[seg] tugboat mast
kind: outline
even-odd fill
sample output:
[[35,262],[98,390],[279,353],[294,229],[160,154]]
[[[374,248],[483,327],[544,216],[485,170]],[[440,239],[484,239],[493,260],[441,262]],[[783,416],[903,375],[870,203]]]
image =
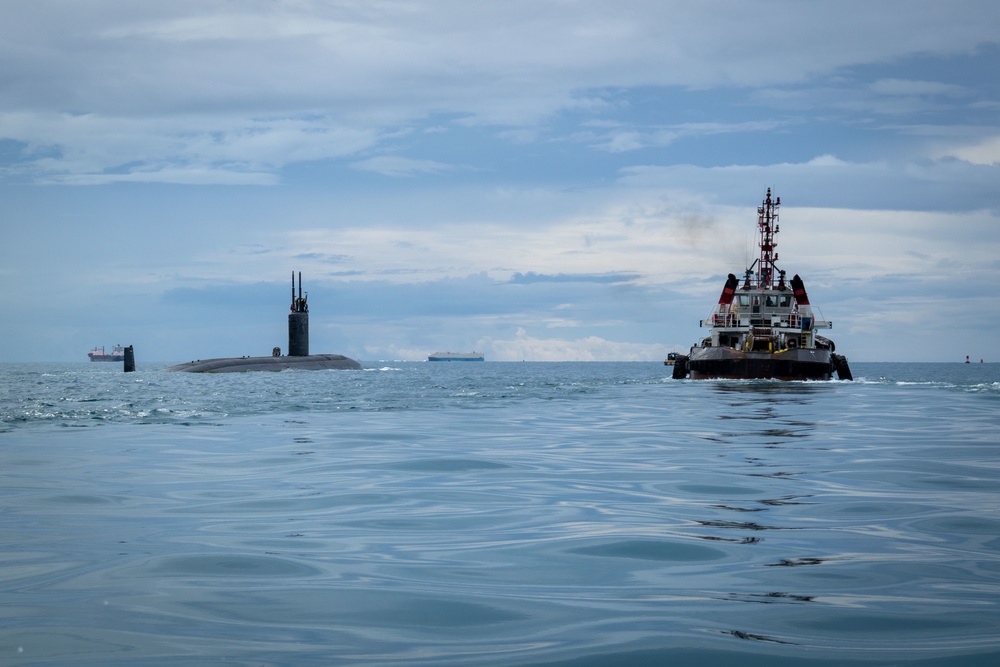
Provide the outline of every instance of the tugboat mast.
[[[779,255],[775,251],[776,243],[774,239],[775,234],[780,231],[778,225],[778,209],[780,205],[780,196],[772,201],[770,188],[768,188],[765,200],[758,210],[758,225],[760,233],[760,255],[758,267],[758,290],[773,289],[773,279],[777,270],[776,263]],[[784,287],[783,283],[779,289]],[[782,273],[782,283],[784,282]]]

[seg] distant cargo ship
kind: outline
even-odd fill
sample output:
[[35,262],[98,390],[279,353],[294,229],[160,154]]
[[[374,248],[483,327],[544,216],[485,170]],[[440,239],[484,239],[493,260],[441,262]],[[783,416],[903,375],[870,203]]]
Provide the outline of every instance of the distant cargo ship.
[[90,361],[95,362],[99,361],[104,362],[115,362],[124,361],[125,355],[125,348],[119,344],[114,346],[111,353],[106,353],[103,346],[94,348],[88,355]]
[[428,361],[484,361],[484,354],[476,352],[465,353],[443,352],[437,352],[428,356]]

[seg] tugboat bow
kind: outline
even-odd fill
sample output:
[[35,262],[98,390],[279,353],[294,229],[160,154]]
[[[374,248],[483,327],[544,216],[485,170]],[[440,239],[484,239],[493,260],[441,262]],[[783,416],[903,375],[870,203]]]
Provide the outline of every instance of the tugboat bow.
[[816,318],[803,282],[798,273],[786,282],[786,273],[778,268],[775,236],[779,232],[778,213],[780,198],[772,199],[770,187],[758,212],[760,255],[745,272],[742,282],[733,274],[729,275],[717,304],[708,318],[699,324],[710,329],[709,335],[691,348],[688,355],[678,355],[673,365],[673,377],[677,379],[734,378],[741,379],[830,380],[835,371],[841,380],[852,380],[846,357],[835,353],[834,342],[816,332],[832,328],[832,322]]

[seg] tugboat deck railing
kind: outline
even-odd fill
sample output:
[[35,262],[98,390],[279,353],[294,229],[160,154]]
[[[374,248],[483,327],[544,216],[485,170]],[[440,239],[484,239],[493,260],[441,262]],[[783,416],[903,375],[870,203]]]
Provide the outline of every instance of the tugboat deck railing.
[[726,330],[743,330],[753,326],[763,326],[784,329],[832,329],[832,321],[817,319],[812,315],[806,315],[798,313],[782,313],[768,312],[758,313],[725,311],[713,313],[709,318],[700,321],[700,327],[715,328]]

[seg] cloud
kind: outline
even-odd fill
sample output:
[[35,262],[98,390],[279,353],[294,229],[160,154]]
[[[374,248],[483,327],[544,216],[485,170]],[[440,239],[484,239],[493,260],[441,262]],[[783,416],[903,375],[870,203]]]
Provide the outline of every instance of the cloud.
[[529,284],[546,282],[551,283],[579,282],[602,283],[622,283],[632,281],[640,277],[635,274],[598,274],[594,275],[582,274],[541,274],[530,271],[526,273],[516,272],[510,279],[511,284]]
[[865,162],[849,161],[832,154],[822,154],[803,161],[771,164],[733,164],[705,167],[687,164],[667,165],[637,165],[621,169],[621,183],[634,188],[667,190],[681,186],[684,191],[711,196],[716,202],[738,204],[760,199],[762,184],[773,184],[785,203],[794,205],[841,207],[856,209],[971,211],[979,209],[1000,209],[994,188],[995,171],[991,166],[945,159],[892,161],[881,159]]
[[199,167],[183,168],[165,167],[159,168],[145,166],[138,170],[121,173],[111,172],[39,176],[38,183],[45,185],[98,185],[114,183],[160,183],[186,185],[248,185],[267,186],[276,184],[279,180],[277,174],[271,173],[232,171],[220,168]]
[[[967,54],[981,42],[994,41],[1000,10],[989,3],[958,2],[912,10],[908,2],[832,6],[777,3],[765,17],[757,5],[741,2],[687,6],[639,0],[611,5],[596,0],[545,3],[516,0],[502,5],[405,1],[370,3],[301,1],[234,5],[221,0],[145,5],[107,1],[96,7],[55,1],[46,12],[29,11],[13,2],[0,7],[0,37],[5,45],[5,78],[0,93],[0,135],[50,153],[46,160],[22,157],[17,173],[48,182],[152,181],[262,184],[263,175],[300,162],[354,157],[441,112],[468,126],[494,126],[507,137],[530,141],[562,114],[599,115],[617,107],[609,99],[624,87],[747,89],[794,85],[865,62],[887,62],[917,53]],[[624,126],[593,137],[592,148],[615,153],[672,145],[678,137],[720,132],[752,132],[761,120],[734,126],[699,122],[653,128]],[[894,98],[961,95],[962,86],[924,78],[883,77],[870,84],[871,94]],[[355,160],[355,166],[393,175],[442,172],[448,162],[417,157]],[[755,26],[779,37],[760,49],[760,31]],[[884,38],[885,25],[893,25],[893,39]]]
[[836,156],[827,154],[825,155],[818,156],[809,160],[805,165],[812,167],[850,167],[849,163],[836,157]]
[[938,157],[953,157],[975,165],[984,165],[991,166],[1000,164],[1000,136],[993,136],[972,145],[957,146],[941,150]]
[[388,176],[412,176],[418,174],[430,174],[446,172],[454,170],[453,166],[431,160],[412,159],[396,156],[380,156],[354,162],[350,165],[356,169],[377,173]]
[[289,164],[351,154],[375,144],[377,138],[370,130],[335,126],[327,118],[295,119],[291,118],[245,119],[191,115],[145,118],[113,117],[91,114],[41,113],[0,113],[0,136],[14,137],[23,148],[7,169],[11,172],[33,175],[41,182],[76,185],[118,182],[160,182],[194,184],[239,184],[252,185],[275,184],[278,179],[277,170]]
[[899,79],[880,79],[875,81],[870,85],[870,89],[874,92],[881,95],[900,96],[945,96],[962,97],[969,93],[961,86],[950,83],[934,81],[926,81]]
[[517,329],[515,337],[507,339],[490,339],[487,343],[491,352],[490,359],[497,361],[661,361],[671,349],[661,344],[639,344],[612,341],[593,336],[576,339],[544,338],[532,337],[525,328]]
[[770,120],[766,121],[735,123],[714,122],[710,123],[690,123],[657,127],[633,128],[617,127],[601,132],[594,130],[577,134],[574,138],[579,141],[584,141],[595,148],[612,153],[628,152],[653,147],[667,147],[679,140],[728,134],[754,133],[769,132],[786,125],[789,121]]

